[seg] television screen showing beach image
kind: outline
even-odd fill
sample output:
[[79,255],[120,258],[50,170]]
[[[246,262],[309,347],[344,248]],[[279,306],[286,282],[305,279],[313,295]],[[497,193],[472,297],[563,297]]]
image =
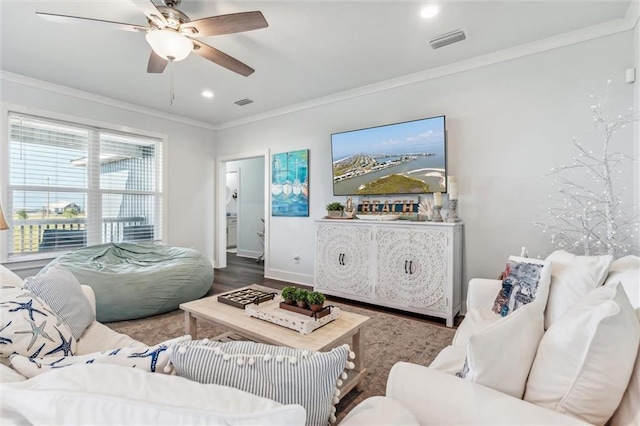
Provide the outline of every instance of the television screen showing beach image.
[[440,192],[446,192],[446,153],[445,116],[440,116],[412,121],[332,134],[333,187],[335,195],[367,195],[418,194]]

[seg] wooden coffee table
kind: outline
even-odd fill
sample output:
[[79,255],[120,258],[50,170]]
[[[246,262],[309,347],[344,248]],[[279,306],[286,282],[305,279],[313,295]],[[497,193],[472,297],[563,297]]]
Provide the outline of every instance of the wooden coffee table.
[[[217,302],[217,296],[212,296],[181,304],[179,308],[185,311],[185,333],[191,335],[193,339],[197,338],[197,320],[209,322],[219,326],[230,331],[220,336],[211,337],[212,340],[219,340],[234,333],[252,341],[315,351],[327,351],[345,343],[349,344],[356,357],[353,361],[356,367],[348,372],[348,377],[341,388],[342,393],[350,391],[364,378],[366,371],[364,364],[363,327],[370,319],[369,317],[341,310],[339,318],[307,335],[303,335],[296,331],[246,315],[244,309]],[[250,287],[272,292],[277,290],[257,285],[248,286]]]

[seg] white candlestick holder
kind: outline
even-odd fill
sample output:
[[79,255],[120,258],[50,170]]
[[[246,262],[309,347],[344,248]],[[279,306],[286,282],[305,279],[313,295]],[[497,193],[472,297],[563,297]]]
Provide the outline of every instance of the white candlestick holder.
[[441,213],[442,206],[434,206],[433,209],[433,214],[432,221],[435,222],[443,222],[443,219]]
[[449,200],[448,203],[449,208],[447,212],[446,220],[444,221],[453,223],[457,222],[461,222],[462,221],[458,218],[457,209],[457,201],[459,200]]

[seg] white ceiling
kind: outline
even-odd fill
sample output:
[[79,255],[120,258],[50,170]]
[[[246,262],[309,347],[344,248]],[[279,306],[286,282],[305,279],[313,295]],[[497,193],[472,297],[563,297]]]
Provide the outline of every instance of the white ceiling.
[[[256,70],[250,77],[242,77],[194,54],[174,64],[175,102],[169,105],[171,68],[160,75],[145,73],[150,50],[143,34],[89,26],[48,22],[36,16],[36,11],[146,25],[145,15],[128,0],[25,1],[1,0],[1,70],[10,72],[215,125],[226,123],[325,96],[400,77],[615,20],[624,18],[632,0],[584,1],[440,1],[441,13],[432,20],[424,20],[418,15],[423,6],[434,1],[300,1],[209,1],[183,0],[179,8],[193,20],[214,15],[261,10],[269,24],[268,28],[243,33],[203,38],[205,42],[244,62]],[[427,41],[435,36],[462,28],[468,33],[468,40],[433,51]],[[246,97],[255,102],[242,108],[233,102]],[[205,99],[200,94],[206,88],[216,93],[214,99]]]

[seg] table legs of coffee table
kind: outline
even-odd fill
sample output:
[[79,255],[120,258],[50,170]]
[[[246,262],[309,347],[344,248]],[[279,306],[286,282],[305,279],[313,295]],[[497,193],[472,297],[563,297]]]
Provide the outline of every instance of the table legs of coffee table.
[[192,316],[190,312],[185,311],[184,313],[185,323],[185,334],[191,335],[191,336],[193,340],[197,339],[197,321],[196,317]]

